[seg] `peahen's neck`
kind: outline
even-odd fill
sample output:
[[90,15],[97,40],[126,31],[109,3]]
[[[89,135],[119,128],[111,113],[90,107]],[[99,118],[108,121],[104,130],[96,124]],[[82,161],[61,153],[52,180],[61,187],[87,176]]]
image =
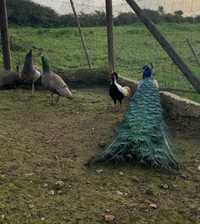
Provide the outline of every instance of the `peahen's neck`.
[[30,56],[26,56],[26,57],[23,70],[25,71],[29,71],[32,70],[33,66],[33,64],[32,57]]
[[50,69],[49,64],[47,60],[43,60],[42,62],[43,72],[45,73],[49,73],[50,71]]

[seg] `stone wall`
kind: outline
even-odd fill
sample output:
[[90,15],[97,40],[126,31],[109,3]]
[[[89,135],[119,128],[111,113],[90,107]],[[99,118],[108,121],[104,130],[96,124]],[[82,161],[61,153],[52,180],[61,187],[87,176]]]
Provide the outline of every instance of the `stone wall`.
[[[160,91],[161,98],[161,102],[165,112],[170,119],[175,122],[182,126],[187,127],[191,127],[200,128],[200,104],[187,99],[185,99],[174,94],[168,92]],[[81,70],[74,72],[64,71],[66,72],[58,72],[63,79],[71,86],[76,87],[74,88],[82,87],[101,86],[99,85],[105,86],[109,86],[110,82],[110,76],[107,71],[97,70]],[[18,73],[5,71],[0,73],[0,88],[9,87],[17,84],[22,85],[18,77]],[[130,86],[134,93],[137,87],[138,82],[125,78],[119,77],[119,82],[123,85]],[[36,85],[40,85],[39,81]]]

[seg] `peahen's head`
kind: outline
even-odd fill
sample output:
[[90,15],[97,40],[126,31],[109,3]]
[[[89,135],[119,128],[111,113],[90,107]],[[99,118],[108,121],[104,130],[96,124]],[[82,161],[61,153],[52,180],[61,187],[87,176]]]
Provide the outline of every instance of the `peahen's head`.
[[152,68],[151,68],[147,65],[146,64],[143,68],[143,79],[148,78],[150,78],[152,75]]
[[32,59],[32,48],[26,55],[26,59]]
[[32,68],[33,61],[32,54],[32,50],[30,50],[26,55],[25,57],[23,70],[25,73],[29,72]]
[[49,69],[49,64],[48,59],[44,56],[41,57],[43,70],[45,72],[49,72],[50,68]]
[[32,61],[32,50],[31,50],[26,54],[25,58],[25,62],[28,63]]

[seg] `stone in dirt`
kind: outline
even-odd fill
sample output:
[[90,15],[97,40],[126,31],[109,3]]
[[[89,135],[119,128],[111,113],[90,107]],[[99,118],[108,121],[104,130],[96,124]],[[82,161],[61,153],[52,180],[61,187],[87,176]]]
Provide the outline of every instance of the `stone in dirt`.
[[158,207],[158,205],[154,203],[150,203],[149,206],[149,207],[153,209],[157,209]]
[[95,171],[97,172],[95,173],[101,174],[99,173],[103,173],[103,169],[99,169]]
[[58,190],[62,189],[65,185],[66,184],[62,181],[60,180],[55,183],[55,188]]
[[169,185],[167,184],[161,184],[160,188],[162,189],[166,189],[165,190],[169,189]]
[[112,224],[116,223],[115,220],[116,220],[114,215],[110,214],[103,214],[103,218],[105,222],[110,223],[114,223]]

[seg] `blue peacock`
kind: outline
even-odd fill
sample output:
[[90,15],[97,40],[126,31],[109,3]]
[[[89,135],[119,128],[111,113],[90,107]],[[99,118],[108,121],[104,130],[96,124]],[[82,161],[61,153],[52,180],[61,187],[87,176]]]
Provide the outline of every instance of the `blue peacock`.
[[172,151],[167,134],[166,127],[162,114],[162,109],[160,101],[160,97],[156,82],[152,77],[152,68],[148,65],[143,67],[143,80],[139,82],[138,88],[135,93],[130,102],[127,112],[126,112],[118,129],[116,136],[113,141],[108,147],[95,158],[95,162],[111,162],[131,161],[135,163],[139,163],[144,165],[148,167],[166,169],[170,170],[173,169],[178,169],[178,164],[172,152]]

